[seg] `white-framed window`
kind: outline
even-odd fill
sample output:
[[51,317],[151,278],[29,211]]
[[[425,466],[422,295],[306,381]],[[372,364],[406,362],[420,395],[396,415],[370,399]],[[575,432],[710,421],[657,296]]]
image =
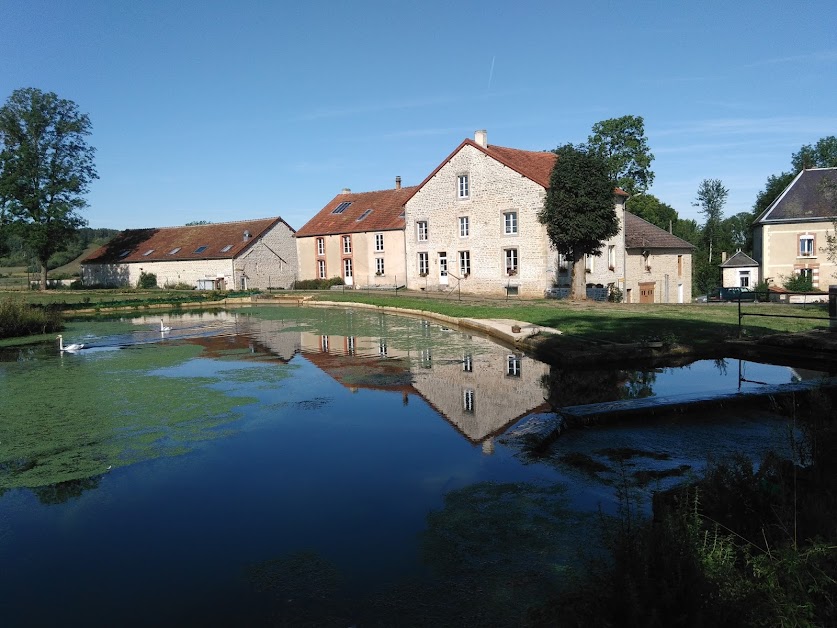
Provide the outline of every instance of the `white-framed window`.
[[473,358],[472,354],[465,354],[463,357],[462,368],[463,366],[463,372],[467,372],[469,373],[473,372]]
[[461,174],[457,176],[457,195],[459,199],[468,199],[470,195],[469,177],[468,174]]
[[475,391],[472,389],[464,389],[463,392],[463,408],[464,412],[469,413],[474,413],[475,405]]
[[432,352],[430,348],[426,349],[422,349],[420,352],[420,357],[419,359],[420,363],[420,367],[427,369],[432,368]]
[[325,260],[318,260],[317,264],[318,266],[318,276],[321,280],[326,278],[326,265]]
[[375,258],[376,268],[376,274],[379,275],[383,275],[385,271],[384,270],[384,258],[380,257],[376,257],[378,258]]
[[418,252],[418,266],[419,274],[425,276],[429,274],[429,253],[425,252]]
[[608,253],[608,269],[612,271],[616,269],[616,249],[615,245],[609,245],[607,255]]
[[346,339],[346,355],[355,355],[355,336],[348,336]]
[[318,238],[316,239],[317,251],[317,255],[322,257],[325,253],[325,249],[324,238]]
[[322,335],[321,338],[321,351],[327,353],[329,350],[329,339],[328,335]]
[[388,348],[386,340],[380,338],[379,343],[379,355],[382,357],[387,357],[388,355]]
[[585,254],[585,271],[592,273],[594,269],[594,256],[589,254]]
[[799,236],[799,257],[810,257],[814,256],[814,236],[806,234]]
[[375,250],[380,252],[384,250],[384,234],[375,234]]
[[569,257],[563,254],[559,254],[558,261],[558,266],[559,270],[568,271],[570,267],[570,262]]
[[513,377],[521,377],[521,356],[512,354],[507,356],[506,371],[506,375]]
[[517,212],[504,212],[504,233],[507,235],[513,235],[518,233],[518,223]]
[[459,251],[459,266],[460,274],[463,278],[469,275],[471,271],[470,251]]
[[505,249],[504,253],[505,259],[505,271],[507,275],[513,275],[517,274],[518,270],[518,251],[515,247],[511,249]]
[[739,272],[739,283],[740,287],[750,287],[750,270],[743,270]]
[[344,278],[351,278],[353,275],[353,267],[351,258],[346,258],[343,260],[344,272]]
[[351,236],[346,235],[342,237],[343,249],[343,254],[352,254],[352,247]]
[[467,237],[470,235],[469,230],[469,216],[459,216],[459,237]]
[[417,221],[416,225],[417,233],[417,241],[427,241],[428,237],[428,221]]

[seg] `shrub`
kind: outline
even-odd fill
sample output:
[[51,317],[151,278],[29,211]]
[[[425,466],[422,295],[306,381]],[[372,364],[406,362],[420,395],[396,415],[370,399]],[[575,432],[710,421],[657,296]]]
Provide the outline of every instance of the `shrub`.
[[16,296],[10,296],[0,300],[0,338],[4,338],[46,333],[60,330],[63,326],[61,314],[58,308],[34,308]]
[[329,289],[333,286],[344,285],[343,279],[339,277],[335,277],[328,279],[296,280],[294,284],[294,289],[301,290],[325,290]]
[[143,289],[157,288],[157,278],[156,274],[152,273],[141,272],[140,275],[137,286],[138,288]]
[[783,278],[783,285],[789,292],[812,292],[813,288],[812,277],[798,274],[792,276]]

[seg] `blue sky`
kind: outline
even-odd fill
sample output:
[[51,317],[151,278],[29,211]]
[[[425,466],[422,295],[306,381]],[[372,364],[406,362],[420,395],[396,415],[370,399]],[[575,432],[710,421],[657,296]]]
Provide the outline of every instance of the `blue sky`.
[[749,210],[768,176],[789,169],[792,152],[837,131],[837,8],[829,3],[760,1],[648,2],[466,2],[302,2],[182,0],[0,0],[0,101],[20,87],[35,87],[75,101],[91,118],[99,179],[93,183],[84,215],[93,227],[125,228],[176,225],[195,220],[223,221],[280,215],[297,229],[344,187],[361,192],[392,187],[397,174],[406,186],[417,184],[475,129],[487,129],[489,143],[535,151],[585,140],[596,121],[628,114],[644,116],[656,177],[652,192],[686,218],[700,218],[692,204],[701,179],[719,177],[730,190],[725,215]]

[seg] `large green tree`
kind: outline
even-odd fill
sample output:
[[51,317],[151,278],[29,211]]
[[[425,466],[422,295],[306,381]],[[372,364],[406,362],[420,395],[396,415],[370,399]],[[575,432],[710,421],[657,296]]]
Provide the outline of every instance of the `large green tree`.
[[608,163],[595,149],[587,145],[576,146],[569,144],[556,148],[557,158],[550,177],[550,186],[538,218],[545,225],[551,242],[558,252],[572,260],[572,299],[586,300],[586,280],[584,255],[600,255],[602,242],[617,234],[619,230],[619,222],[615,212],[614,193],[614,183]]
[[813,145],[803,145],[798,152],[793,154],[792,159],[792,164],[793,170],[797,173],[804,169],[837,167],[837,137],[833,136],[827,136],[819,140]]
[[98,177],[93,160],[95,151],[85,140],[92,133],[88,115],[80,113],[74,102],[34,88],[26,88],[14,91],[0,110],[0,200],[7,223],[19,234],[28,250],[33,254],[41,269],[41,290],[47,288],[47,262],[52,254],[63,249],[78,228],[87,223],[78,212],[88,205],[83,197],[87,192],[90,181]]
[[650,151],[644,131],[644,119],[640,116],[625,115],[621,117],[604,120],[594,124],[592,128],[593,134],[588,137],[587,144],[604,158],[617,185],[627,192],[631,196],[644,193],[653,183],[654,175],[649,166],[655,157]]
[[655,196],[651,194],[642,194],[628,198],[626,205],[626,209],[633,214],[659,227],[668,231],[676,224],[679,218],[677,211],[669,205],[661,201]]
[[703,228],[703,237],[708,251],[707,260],[711,265],[713,259],[714,244],[720,235],[723,218],[723,210],[729,191],[719,179],[705,179],[700,183],[697,193],[697,199],[694,205],[698,207],[700,213],[704,215],[705,221]]

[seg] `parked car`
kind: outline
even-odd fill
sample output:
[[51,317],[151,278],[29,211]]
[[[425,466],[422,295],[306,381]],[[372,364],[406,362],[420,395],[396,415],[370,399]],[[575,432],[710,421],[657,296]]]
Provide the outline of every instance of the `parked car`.
[[746,302],[752,302],[756,301],[756,293],[746,287],[721,287],[714,290],[707,295],[707,302],[735,302],[739,301]]

